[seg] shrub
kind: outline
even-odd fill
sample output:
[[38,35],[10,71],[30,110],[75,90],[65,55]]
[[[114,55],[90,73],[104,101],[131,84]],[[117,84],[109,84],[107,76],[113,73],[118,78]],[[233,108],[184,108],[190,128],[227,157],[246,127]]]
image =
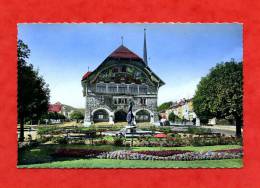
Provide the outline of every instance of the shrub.
[[48,134],[52,133],[58,129],[58,126],[51,125],[49,126],[38,126],[37,133],[37,134],[42,135]]
[[52,140],[53,138],[53,136],[39,136],[41,137],[37,138],[37,141],[41,143],[44,143]]
[[[74,140],[69,140],[67,143],[72,144],[79,144],[80,145],[85,144],[85,140],[83,139],[72,139]],[[66,143],[62,143],[65,144],[66,144]]]
[[104,152],[105,151],[100,150],[86,149],[56,149],[54,153],[51,154],[52,156],[57,157],[88,157],[86,158],[94,157]]
[[117,146],[122,146],[123,144],[123,139],[119,137],[115,137],[114,140],[114,145]]
[[200,128],[194,127],[188,127],[188,128],[187,132],[191,134],[208,134],[212,133],[211,129]]
[[53,143],[64,144],[68,144],[68,142],[67,138],[63,137],[53,137],[52,139]]
[[236,144],[240,145],[241,143],[241,139],[238,139],[234,137],[217,136],[209,137],[206,136],[202,137],[195,137],[191,140],[191,144],[194,146],[204,146],[221,145],[236,145]]
[[103,139],[109,142],[113,142],[114,140],[115,139],[111,136],[104,136]]
[[177,116],[172,112],[171,112],[168,117],[169,121],[173,122],[178,121],[181,119]]
[[194,137],[191,135],[186,135],[183,137],[177,134],[173,134],[169,133],[166,139],[167,140],[158,140],[154,138],[138,138],[137,142],[134,143],[134,146],[145,147],[156,147],[160,146],[171,147],[190,146],[192,145],[195,146],[204,146],[223,145],[241,145],[242,141],[241,139],[238,139],[234,137],[216,136],[215,135],[207,136],[208,135],[198,137]]
[[40,143],[36,140],[32,140],[28,142],[18,142],[18,150],[22,150],[21,151],[25,150],[29,150],[33,148],[38,146]]
[[39,146],[40,143],[36,140],[30,140],[29,143],[29,145],[31,148]]
[[100,139],[102,140],[97,140],[92,143],[95,145],[104,145],[108,144],[108,141],[105,139]]
[[155,129],[157,130],[155,131],[159,131],[162,132],[166,134],[173,132],[172,131],[170,127],[159,127]]

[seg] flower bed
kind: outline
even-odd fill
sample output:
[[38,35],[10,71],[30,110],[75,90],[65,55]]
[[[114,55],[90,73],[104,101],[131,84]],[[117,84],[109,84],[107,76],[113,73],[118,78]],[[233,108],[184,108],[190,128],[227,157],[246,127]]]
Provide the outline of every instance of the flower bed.
[[95,157],[104,152],[105,151],[99,150],[95,150],[91,149],[85,150],[87,149],[56,149],[54,153],[51,155],[54,157],[83,157],[88,158]]
[[153,147],[158,146],[169,147],[192,146],[204,146],[223,145],[232,145],[241,144],[242,140],[234,137],[216,136],[215,135],[211,136],[204,135],[204,136],[196,136],[188,135],[190,136],[184,135],[186,136],[181,137],[178,135],[168,135],[168,137],[164,140],[156,140],[149,138],[142,138],[137,141],[139,142],[134,143],[134,146],[141,147]]
[[182,154],[185,153],[190,152],[192,151],[184,150],[163,150],[161,151],[138,151],[137,153],[141,154],[150,155],[164,157],[170,156],[178,154]]
[[239,149],[227,149],[221,150],[217,150],[217,152],[222,152],[235,153],[242,153],[243,151],[243,149],[241,148],[237,148]]
[[213,160],[228,159],[241,158],[243,154],[241,153],[243,152],[233,152],[235,153],[229,152],[210,152],[212,151],[204,152],[188,152],[180,154],[174,154],[170,156],[168,156],[162,157],[164,156],[149,155],[136,152],[121,150],[116,151],[103,153],[97,156],[97,158],[104,159],[111,159],[132,160],[168,160],[177,161],[177,160],[181,161],[202,160]]

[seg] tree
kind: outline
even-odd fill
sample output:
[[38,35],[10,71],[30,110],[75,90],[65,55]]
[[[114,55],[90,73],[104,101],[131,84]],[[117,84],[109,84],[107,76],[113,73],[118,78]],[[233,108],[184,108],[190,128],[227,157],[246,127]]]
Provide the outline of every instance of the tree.
[[177,116],[172,112],[171,112],[168,117],[168,120],[172,122],[174,122],[180,119],[178,116]]
[[84,115],[79,111],[75,111],[71,113],[70,118],[72,119],[76,119],[77,123],[79,121],[77,120],[84,119]]
[[169,109],[172,105],[173,104],[170,100],[170,102],[166,102],[160,105],[157,109],[159,112],[162,111]]
[[236,136],[241,138],[242,116],[242,100],[243,96],[242,89],[242,62],[235,62],[233,59],[229,62],[224,63],[220,64],[217,64],[216,67],[212,68],[207,76],[203,77],[198,85],[193,101],[194,111],[199,117],[204,119],[206,117],[207,119],[215,117],[219,118],[234,119],[236,126]]
[[60,120],[65,120],[66,118],[64,115],[56,112],[49,112],[47,113],[42,116],[42,119],[46,119],[51,120],[49,119]]
[[49,100],[49,89],[43,78],[39,75],[38,70],[34,70],[33,65],[28,63],[27,61],[30,55],[30,50],[26,44],[22,40],[18,40],[17,48],[18,60],[18,102],[17,106],[18,110],[18,121],[20,124],[20,134],[19,141],[24,141],[24,122],[26,118],[35,119],[39,120],[42,115],[47,112],[48,108]]

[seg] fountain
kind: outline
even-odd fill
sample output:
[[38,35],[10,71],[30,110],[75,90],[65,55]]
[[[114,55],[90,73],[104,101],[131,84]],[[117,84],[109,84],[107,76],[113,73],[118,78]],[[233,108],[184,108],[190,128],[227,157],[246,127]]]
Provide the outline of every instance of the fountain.
[[127,138],[131,138],[145,136],[153,136],[154,134],[158,134],[162,132],[156,131],[145,131],[138,128],[137,127],[134,120],[134,116],[132,110],[134,104],[131,100],[129,107],[129,108],[126,119],[127,120],[127,124],[125,127],[118,131],[107,131],[102,133],[103,135],[110,136],[119,136]]
[[144,131],[140,129],[138,129],[136,125],[134,120],[134,116],[132,110],[134,104],[131,100],[129,107],[129,108],[126,119],[128,124],[123,128],[119,131],[118,131],[116,135],[121,136],[128,137],[132,137],[148,136],[152,136],[150,135],[161,133],[157,131],[153,132],[154,131]]
[[107,131],[102,133],[103,135],[112,136],[121,136],[127,138],[131,138],[145,136],[152,136],[155,134],[161,133],[162,132],[154,131],[145,131],[138,128],[137,127],[134,120],[134,116],[132,110],[134,104],[131,100],[129,107],[129,108],[126,119],[127,120],[127,124],[125,127],[118,131]]

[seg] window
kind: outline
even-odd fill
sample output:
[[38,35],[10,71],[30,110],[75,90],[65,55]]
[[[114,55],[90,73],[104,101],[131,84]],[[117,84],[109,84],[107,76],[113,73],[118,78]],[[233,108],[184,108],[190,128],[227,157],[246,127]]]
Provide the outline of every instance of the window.
[[149,115],[137,115],[137,117],[135,117],[139,120],[137,121],[149,121]]
[[96,92],[103,93],[107,92],[106,91],[106,85],[104,84],[97,84],[96,87]]
[[98,110],[94,112],[93,117],[93,121],[96,122],[108,121],[109,117],[107,112],[105,110],[101,109],[102,110]]
[[112,70],[113,73],[117,73],[118,71],[118,67],[114,67]]
[[103,119],[104,117],[104,115],[98,115],[98,119]]
[[127,67],[126,66],[122,66],[122,72],[126,72]]
[[128,104],[128,99],[126,98],[117,98],[113,99],[114,104]]
[[142,105],[146,105],[146,98],[140,98],[140,104]]
[[130,93],[134,94],[138,94],[138,90],[137,85],[130,85],[129,88]]
[[108,92],[113,93],[117,93],[117,86],[114,84],[110,84],[108,87]]
[[136,115],[136,121],[139,122],[146,122],[150,121],[150,115],[148,111],[145,110],[141,110],[137,112]]
[[99,99],[100,103],[103,104],[104,102],[104,96],[100,96]]
[[119,93],[126,93],[127,92],[127,88],[126,85],[119,85],[119,88],[118,86]]
[[147,86],[143,85],[142,84],[139,88],[139,93],[142,94],[146,94],[147,92]]

